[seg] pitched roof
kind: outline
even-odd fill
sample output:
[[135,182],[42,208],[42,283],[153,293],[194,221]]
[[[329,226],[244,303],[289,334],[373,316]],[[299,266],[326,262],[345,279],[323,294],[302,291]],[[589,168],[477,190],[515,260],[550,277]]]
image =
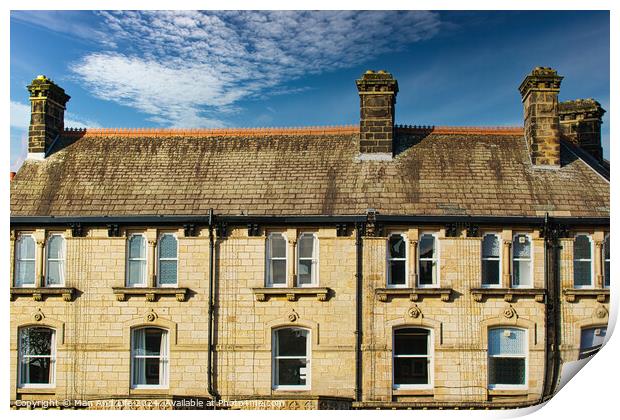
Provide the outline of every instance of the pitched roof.
[[210,207],[218,214],[283,215],[342,215],[363,214],[369,207],[388,215],[457,215],[540,216],[548,212],[551,216],[609,217],[609,182],[566,145],[562,145],[562,166],[558,169],[540,169],[531,165],[522,129],[448,128],[396,128],[395,157],[392,161],[358,160],[358,127],[316,127],[309,129],[132,130],[109,130],[66,131],[45,160],[26,160],[11,184],[11,216],[182,215],[205,215]]

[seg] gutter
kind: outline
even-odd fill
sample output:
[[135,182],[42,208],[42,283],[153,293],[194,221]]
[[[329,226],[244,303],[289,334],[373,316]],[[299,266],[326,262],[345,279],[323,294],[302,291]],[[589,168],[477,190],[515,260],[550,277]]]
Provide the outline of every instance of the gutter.
[[356,226],[356,268],[355,305],[356,324],[354,333],[355,337],[355,378],[354,401],[362,401],[362,394],[361,390],[362,378],[362,327],[362,311],[363,261],[363,244],[362,240],[363,230],[363,224],[359,222]]
[[207,374],[207,386],[209,395],[215,400],[220,400],[214,388],[214,372],[213,367],[214,347],[213,343],[214,331],[214,298],[213,294],[214,282],[214,265],[215,255],[214,251],[215,247],[214,236],[213,209],[209,209],[208,221],[209,223],[209,277],[208,300],[208,329],[209,327],[207,349],[208,347]]

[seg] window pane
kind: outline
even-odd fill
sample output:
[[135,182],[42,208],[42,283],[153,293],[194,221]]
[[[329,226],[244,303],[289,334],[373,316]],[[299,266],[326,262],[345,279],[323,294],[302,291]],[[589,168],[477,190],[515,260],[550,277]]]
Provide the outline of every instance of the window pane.
[[307,373],[307,363],[305,358],[301,358],[299,359],[281,359],[277,360],[277,375],[278,385],[306,385]]
[[605,274],[605,286],[609,287],[610,285],[610,261],[605,261],[604,266]]
[[312,284],[312,274],[314,267],[312,260],[300,260],[298,268],[298,275],[297,279],[299,285],[306,284]]
[[513,277],[513,286],[531,286],[531,261],[513,261],[513,268],[514,272]]
[[601,347],[604,342],[606,334],[606,327],[602,327],[598,328],[590,328],[582,330],[581,337],[580,351],[579,358],[582,359],[594,355]]
[[433,235],[427,234],[422,234],[419,244],[419,258],[435,258],[435,239]]
[[389,248],[390,258],[406,258],[406,244],[403,235],[392,235],[389,239]]
[[135,235],[130,238],[129,243],[129,258],[145,258],[145,242],[144,237],[139,235]]
[[579,235],[575,237],[574,248],[574,259],[591,259],[591,245],[589,237],[585,235]]
[[394,342],[394,355],[428,355],[428,347],[429,331],[421,329],[407,328],[409,329],[400,329],[395,331]]
[[134,385],[160,385],[160,367],[161,363],[159,358],[134,358],[133,373]]
[[16,274],[16,286],[30,285],[34,285],[35,281],[35,261],[17,261]]
[[404,285],[406,282],[406,261],[401,260],[395,261],[390,261],[390,284],[395,285]]
[[58,259],[62,259],[62,249],[64,240],[61,236],[57,235],[53,235],[48,239],[47,248],[47,258]]
[[24,384],[47,384],[51,383],[51,358],[47,357],[34,357],[36,358],[25,357],[21,363],[21,382]]
[[482,285],[500,285],[500,262],[497,260],[482,260]]
[[51,355],[51,345],[54,332],[48,328],[31,327],[21,330],[20,350],[22,354],[27,356],[32,355],[42,356],[45,355]]
[[499,258],[500,246],[499,238],[493,234],[486,234],[483,240],[482,247],[482,258]]
[[48,261],[46,277],[46,285],[60,285],[63,283],[62,278],[62,263],[59,261]]
[[162,284],[177,284],[177,260],[165,260],[160,262],[159,283]]
[[513,328],[499,328],[497,329],[493,329],[489,331],[488,351],[490,355],[524,355],[525,353],[526,331]]
[[159,258],[177,258],[177,241],[174,235],[167,234],[161,236],[159,242]]
[[435,271],[436,263],[433,261],[420,261],[419,268],[419,285],[430,285],[435,284]]
[[273,284],[286,284],[286,260],[271,260],[271,274],[272,278],[271,280]]
[[604,258],[608,260],[610,259],[610,236],[608,236],[605,238],[604,245]]
[[314,241],[314,236],[310,234],[304,234],[300,236],[298,246],[299,254],[299,258],[313,258],[314,254],[313,255]]
[[525,385],[525,358],[490,358],[489,363],[489,382],[492,384],[519,385]]
[[591,279],[591,261],[574,261],[574,282],[575,286],[588,286],[592,284]]
[[271,251],[270,256],[273,258],[286,258],[286,242],[283,236],[279,234],[275,234],[270,237],[270,241]]
[[277,338],[277,356],[299,356],[306,357],[306,353],[307,347],[306,348],[308,331],[296,328],[288,328],[284,329],[276,330]]
[[428,358],[394,358],[394,383],[400,385],[429,384],[428,369]]
[[513,242],[513,258],[530,258],[531,254],[531,244],[530,240],[527,235],[515,235]]
[[146,261],[129,261],[129,274],[128,285],[137,285],[144,284],[146,269]]
[[33,237],[28,235],[23,235],[25,236],[20,236],[18,248],[19,259],[35,259],[35,243]]

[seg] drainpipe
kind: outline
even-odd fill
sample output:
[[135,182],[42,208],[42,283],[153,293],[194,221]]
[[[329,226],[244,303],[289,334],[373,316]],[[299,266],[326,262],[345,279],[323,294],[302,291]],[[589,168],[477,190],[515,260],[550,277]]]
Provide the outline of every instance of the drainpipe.
[[[215,250],[213,214],[213,209],[209,209],[209,277],[208,300],[208,326],[209,330],[208,337],[208,352],[207,369],[208,391],[209,395],[215,400],[219,400],[219,397],[214,389],[213,379],[214,375],[212,362],[214,353],[213,348],[214,324],[214,298],[213,294],[214,286],[214,268]],[[216,404],[213,405],[214,409],[216,408]]]
[[361,385],[362,383],[362,355],[361,351],[362,341],[362,280],[363,257],[362,254],[363,246],[362,237],[364,230],[362,223],[357,223],[356,226],[356,305],[355,313],[356,321],[356,328],[354,332],[355,338],[355,380],[354,401],[362,401]]

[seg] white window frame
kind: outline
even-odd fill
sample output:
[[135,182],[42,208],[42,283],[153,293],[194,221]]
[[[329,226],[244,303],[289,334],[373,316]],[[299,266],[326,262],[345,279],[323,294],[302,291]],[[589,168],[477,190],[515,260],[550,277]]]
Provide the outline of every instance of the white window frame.
[[[417,258],[416,265],[417,263],[416,278],[416,287],[421,288],[440,288],[440,263],[441,259],[440,250],[440,244],[438,232],[430,231],[424,231],[419,233],[419,238],[417,248]],[[428,285],[424,285],[420,284],[420,261],[435,261],[435,271],[436,269],[435,278],[435,284]],[[435,251],[435,258],[421,258],[420,253],[421,240],[423,235],[430,235],[434,237]]]
[[[296,287],[317,287],[319,283],[319,240],[317,234],[313,232],[302,232],[299,236],[297,241],[296,248],[296,255],[297,259],[296,263],[297,267]],[[313,269],[311,279],[311,283],[307,284],[299,284],[300,260],[311,261],[313,265]],[[300,244],[300,239],[304,236],[313,236],[313,256],[310,258],[301,258],[299,250]]]
[[[64,236],[60,233],[51,233],[48,237],[46,242],[45,251],[45,275],[44,279],[45,287],[64,287],[66,280],[66,240]],[[61,279],[61,283],[57,285],[52,285],[48,283],[49,263],[51,261],[62,261],[62,270],[60,271]],[[51,240],[54,236],[62,238],[62,259],[53,259],[49,258],[49,244]]]
[[[46,325],[38,326],[37,324],[18,328],[18,364],[17,368],[18,372],[18,388],[55,388],[56,384],[56,330]],[[30,383],[24,383],[22,376],[22,362],[24,357],[21,346],[22,339],[21,334],[26,330],[31,329],[32,328],[49,329],[52,333],[50,347],[50,355],[28,355],[29,358],[50,358],[50,382],[46,384]]]
[[[576,289],[590,289],[595,288],[595,278],[594,263],[595,253],[594,242],[591,235],[589,233],[581,232],[576,232],[573,243],[573,287]],[[575,274],[575,261],[584,262],[590,261],[590,284],[586,285],[576,285],[574,276]],[[575,242],[578,236],[583,236],[587,237],[590,244],[590,259],[575,259],[574,246]]]
[[[178,274],[179,248],[179,243],[178,238],[176,233],[170,232],[162,232],[158,237],[156,253],[157,263],[156,265],[157,269],[156,271],[157,287],[169,287],[174,288],[178,287],[179,281]],[[160,284],[161,261],[177,261],[176,270],[176,282],[172,284]],[[160,242],[164,236],[171,236],[175,239],[176,243],[176,258],[160,257]]]
[[[266,242],[266,248],[265,252],[266,258],[266,272],[265,287],[272,287],[276,288],[281,287],[288,287],[288,281],[286,281],[283,283],[273,283],[272,278],[271,260],[286,260],[285,268],[286,278],[288,280],[289,272],[289,252],[288,239],[286,233],[282,232],[271,232],[268,236]],[[285,243],[285,257],[274,257],[276,258],[271,257],[271,241],[273,236],[280,236],[284,239]]]
[[[408,264],[409,256],[409,246],[407,234],[403,232],[398,231],[394,231],[389,234],[386,245],[386,253],[387,259],[386,266],[387,276],[386,274],[388,288],[406,288],[410,287],[409,274],[409,262]],[[405,280],[404,284],[393,284],[392,281],[391,268],[391,261],[405,261]],[[390,239],[394,236],[402,236],[403,240],[405,244],[405,258],[392,258],[390,251]]]
[[603,270],[603,288],[610,288],[611,266],[609,272],[609,276],[607,275],[608,271],[606,268],[606,264],[610,264],[610,258],[605,257],[607,248],[611,249],[610,248],[611,243],[610,240],[610,235],[608,232],[604,237],[603,247],[602,251],[603,253],[602,257],[603,265],[602,272]]
[[[271,354],[272,362],[272,389],[280,391],[290,391],[311,390],[311,381],[312,339],[312,332],[310,328],[294,326],[284,326],[282,327],[274,328],[272,331],[272,350]],[[307,332],[306,341],[306,385],[278,385],[278,360],[285,359],[299,359],[303,357],[299,356],[278,356],[279,350],[277,336],[277,332],[286,329],[299,329]]]
[[[532,236],[530,233],[522,232],[513,233],[510,259],[511,269],[511,288],[520,289],[529,289],[534,287],[534,251],[533,247]],[[530,271],[530,285],[515,285],[515,281],[516,277],[514,269],[515,264],[515,260],[520,261],[530,261],[529,273]],[[514,245],[515,241],[518,236],[526,236],[530,244],[530,254],[529,258],[515,258],[514,253]]]
[[[502,288],[502,268],[503,264],[502,257],[502,240],[501,235],[497,232],[484,232],[482,238],[480,251],[481,249],[481,287],[486,288]],[[482,268],[484,261],[498,261],[499,269],[498,276],[498,280],[497,284],[484,284],[482,276],[483,271]],[[499,245],[499,255],[497,258],[493,257],[484,257],[484,240],[487,235],[491,235],[496,237],[498,241]]]
[[[148,247],[146,238],[145,234],[141,233],[131,233],[127,239],[126,244],[126,272],[125,283],[126,287],[135,287],[133,288],[147,287],[148,269]],[[131,285],[129,282],[130,266],[130,261],[144,261],[145,268],[143,276],[142,282]],[[142,238],[145,252],[145,258],[136,258],[130,259],[130,243],[133,237],[135,237],[138,236]]]
[[[525,328],[509,326],[496,326],[488,328],[487,333],[487,377],[488,389],[493,390],[525,390],[529,389],[528,382],[529,384],[529,331]],[[525,360],[524,367],[524,385],[502,384],[490,384],[490,357],[498,358],[508,358],[523,359]],[[518,330],[523,331],[524,342],[524,354],[505,354],[491,355],[489,352],[489,337],[492,330]]]
[[[434,336],[432,328],[421,327],[414,325],[404,325],[393,329],[392,338],[392,389],[409,390],[419,390],[434,389]],[[428,334],[427,339],[427,355],[426,355],[428,367],[428,384],[395,384],[395,358],[422,358],[424,355],[416,355],[412,354],[398,355],[395,354],[396,348],[395,344],[396,334],[397,330],[403,330],[406,329],[418,329],[427,331]]]
[[[35,237],[32,233],[19,233],[15,242],[14,250],[15,252],[14,261],[13,286],[16,287],[27,288],[31,288],[36,287],[37,270],[37,266],[36,262],[37,258],[37,245]],[[34,275],[31,283],[17,285],[17,276],[19,272],[19,268],[22,261],[32,261],[34,264]],[[34,244],[34,258],[30,259],[25,259],[21,258],[20,253],[20,241],[26,237],[30,237]]]
[[[158,326],[139,326],[131,329],[130,340],[130,383],[131,389],[166,389],[169,387],[170,345],[170,332],[168,329]],[[136,355],[134,345],[134,335],[137,331],[147,329],[160,329],[165,338],[165,342],[160,351],[160,355],[156,356]],[[160,379],[161,383],[156,385],[152,384],[134,384],[134,372],[135,364],[134,360],[138,358],[145,359],[149,358],[154,359],[159,359],[160,369]]]

